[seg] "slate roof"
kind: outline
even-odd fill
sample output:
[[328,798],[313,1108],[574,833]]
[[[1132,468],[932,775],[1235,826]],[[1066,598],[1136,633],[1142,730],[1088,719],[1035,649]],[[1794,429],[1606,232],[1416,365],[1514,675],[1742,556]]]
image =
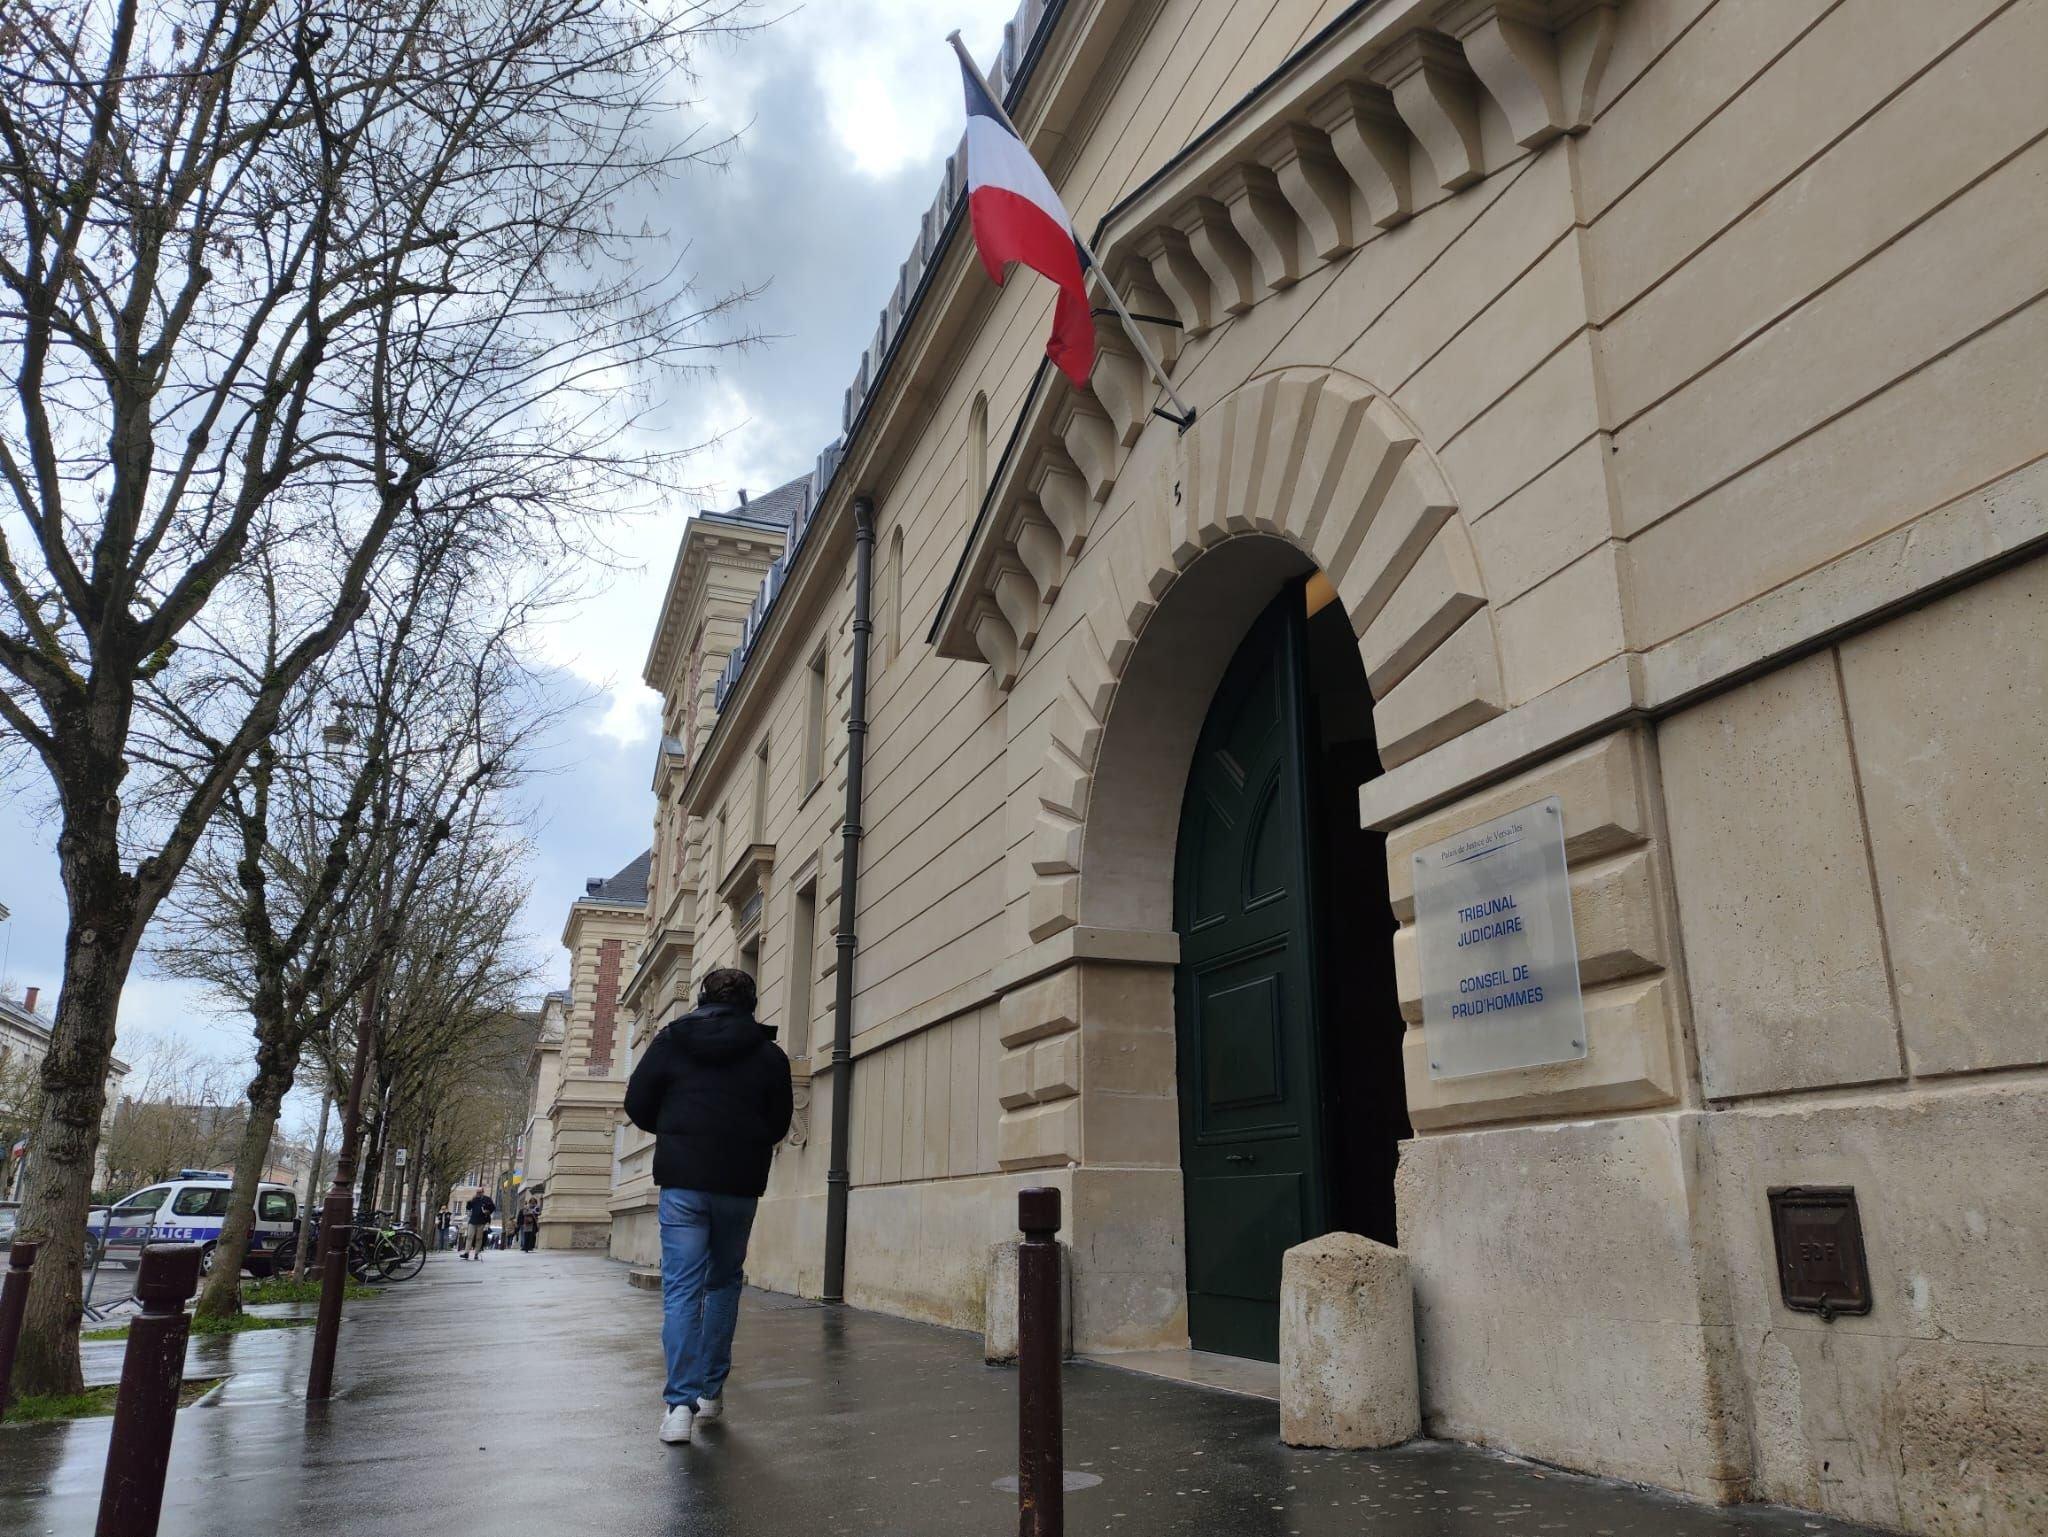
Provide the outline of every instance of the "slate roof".
[[776,488],[749,499],[740,505],[715,514],[722,518],[753,522],[791,532],[808,512],[814,477],[808,472]]
[[582,900],[628,905],[644,906],[648,899],[652,851],[650,847],[609,878],[593,878],[586,882],[586,893]]

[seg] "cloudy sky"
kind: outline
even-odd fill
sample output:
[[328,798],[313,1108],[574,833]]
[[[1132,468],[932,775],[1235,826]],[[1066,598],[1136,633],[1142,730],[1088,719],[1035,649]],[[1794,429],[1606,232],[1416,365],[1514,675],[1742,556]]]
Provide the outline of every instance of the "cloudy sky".
[[[770,340],[680,387],[657,422],[677,443],[717,440],[692,473],[717,507],[804,473],[838,430],[840,401],[962,126],[957,72],[943,38],[956,26],[986,65],[1017,0],[809,0],[757,34],[703,52],[694,102],[677,121],[741,134],[739,149],[724,172],[694,171],[678,184],[663,215],[705,294],[766,285],[738,323]],[[656,698],[638,678],[687,505],[613,533],[624,568],[544,636],[543,657],[567,691],[586,697],[542,753],[547,770],[531,789],[537,843],[527,940],[559,986],[567,972],[558,937],[566,908],[586,879],[625,865],[649,840]],[[40,786],[0,798],[0,900],[13,914],[0,928],[0,972],[16,999],[25,985],[41,985],[47,1009],[61,974],[63,905]],[[151,975],[145,959],[123,997],[121,1036],[167,1031],[190,1036],[211,1054],[242,1055],[246,1026],[212,1018],[187,986]],[[780,0],[765,0],[764,17],[784,10]]]

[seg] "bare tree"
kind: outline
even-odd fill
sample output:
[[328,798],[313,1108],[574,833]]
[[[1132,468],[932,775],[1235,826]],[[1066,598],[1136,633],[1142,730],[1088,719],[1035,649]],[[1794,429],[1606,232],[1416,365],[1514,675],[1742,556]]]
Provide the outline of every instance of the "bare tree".
[[[617,222],[665,175],[717,148],[660,131],[696,44],[734,26],[741,0],[209,0],[0,0],[0,346],[11,375],[0,418],[0,719],[47,771],[69,918],[63,977],[23,1224],[50,1244],[31,1292],[15,1382],[22,1391],[78,1390],[79,1269],[89,1184],[119,996],[144,933],[225,796],[301,681],[355,624],[397,533],[425,517],[526,523],[530,539],[633,497],[664,465],[621,446],[631,385],[718,344],[670,265],[639,261],[639,239]],[[130,732],[147,693],[176,693],[185,647],[203,616],[235,612],[256,584],[275,581],[288,622],[256,685],[184,703],[187,764],[166,783],[130,752]]]
[[519,1000],[538,980],[516,939],[516,923],[525,892],[524,847],[482,826],[469,830],[459,850],[452,843],[449,875],[418,908],[391,965],[369,1095],[369,1113],[361,1170],[361,1205],[378,1205],[386,1155],[395,1129],[410,1128],[415,1136],[451,1098],[460,1098],[519,1047],[505,1044],[520,1032]]
[[109,1182],[116,1191],[167,1180],[186,1168],[215,1169],[227,1163],[239,1143],[246,1118],[235,1091],[232,1065],[204,1052],[186,1038],[160,1034],[142,1038],[134,1054],[134,1086],[116,1108],[106,1134],[105,1149]]
[[[156,945],[156,960],[166,971],[205,982],[224,1006],[251,1019],[256,1058],[229,1207],[199,1311],[220,1317],[239,1309],[238,1280],[253,1229],[258,1174],[308,1039],[327,1031],[389,957],[431,882],[449,875],[440,851],[460,827],[465,854],[495,820],[497,799],[521,773],[525,744],[551,714],[517,659],[513,643],[536,595],[522,590],[507,605],[489,601],[486,578],[440,546],[391,593],[379,593],[336,657],[295,698],[277,732],[257,749],[169,904],[169,939]],[[232,647],[220,655],[224,670],[238,665]]]

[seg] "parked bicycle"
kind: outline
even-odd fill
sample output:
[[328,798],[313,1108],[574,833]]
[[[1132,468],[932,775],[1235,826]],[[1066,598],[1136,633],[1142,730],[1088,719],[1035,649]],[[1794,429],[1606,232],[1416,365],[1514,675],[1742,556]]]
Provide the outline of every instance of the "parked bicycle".
[[[423,1267],[427,1245],[423,1238],[391,1212],[365,1212],[352,1226],[346,1265],[351,1275],[359,1281],[399,1282],[415,1277]],[[319,1248],[319,1215],[309,1212],[302,1226],[281,1243],[275,1254],[274,1265],[279,1272],[294,1267],[297,1259],[297,1246],[303,1236],[315,1255]]]

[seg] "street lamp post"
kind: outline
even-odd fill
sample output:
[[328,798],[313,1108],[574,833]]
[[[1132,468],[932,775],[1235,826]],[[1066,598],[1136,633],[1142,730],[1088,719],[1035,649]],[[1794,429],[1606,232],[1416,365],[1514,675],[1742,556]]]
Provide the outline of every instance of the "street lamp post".
[[[353,1184],[360,1147],[362,1101],[369,1063],[372,1058],[382,980],[382,962],[378,962],[367,981],[359,1021],[357,1044],[342,1123],[342,1141],[335,1165],[334,1176],[323,1205],[320,1240],[321,1289],[307,1390],[309,1404],[331,1397],[333,1370],[346,1283],[348,1250],[353,1224]],[[379,921],[376,932],[381,943],[384,909],[380,893]]]
[[[370,941],[375,949],[362,996],[355,1053],[342,1120],[342,1139],[331,1184],[323,1204],[320,1240],[321,1288],[307,1389],[308,1406],[331,1397],[333,1372],[347,1276],[347,1262],[353,1226],[353,1187],[360,1150],[362,1103],[369,1066],[374,1055],[384,977],[383,949],[390,920],[392,868],[386,860],[380,879]],[[337,755],[353,737],[339,715],[323,734],[329,751]]]

